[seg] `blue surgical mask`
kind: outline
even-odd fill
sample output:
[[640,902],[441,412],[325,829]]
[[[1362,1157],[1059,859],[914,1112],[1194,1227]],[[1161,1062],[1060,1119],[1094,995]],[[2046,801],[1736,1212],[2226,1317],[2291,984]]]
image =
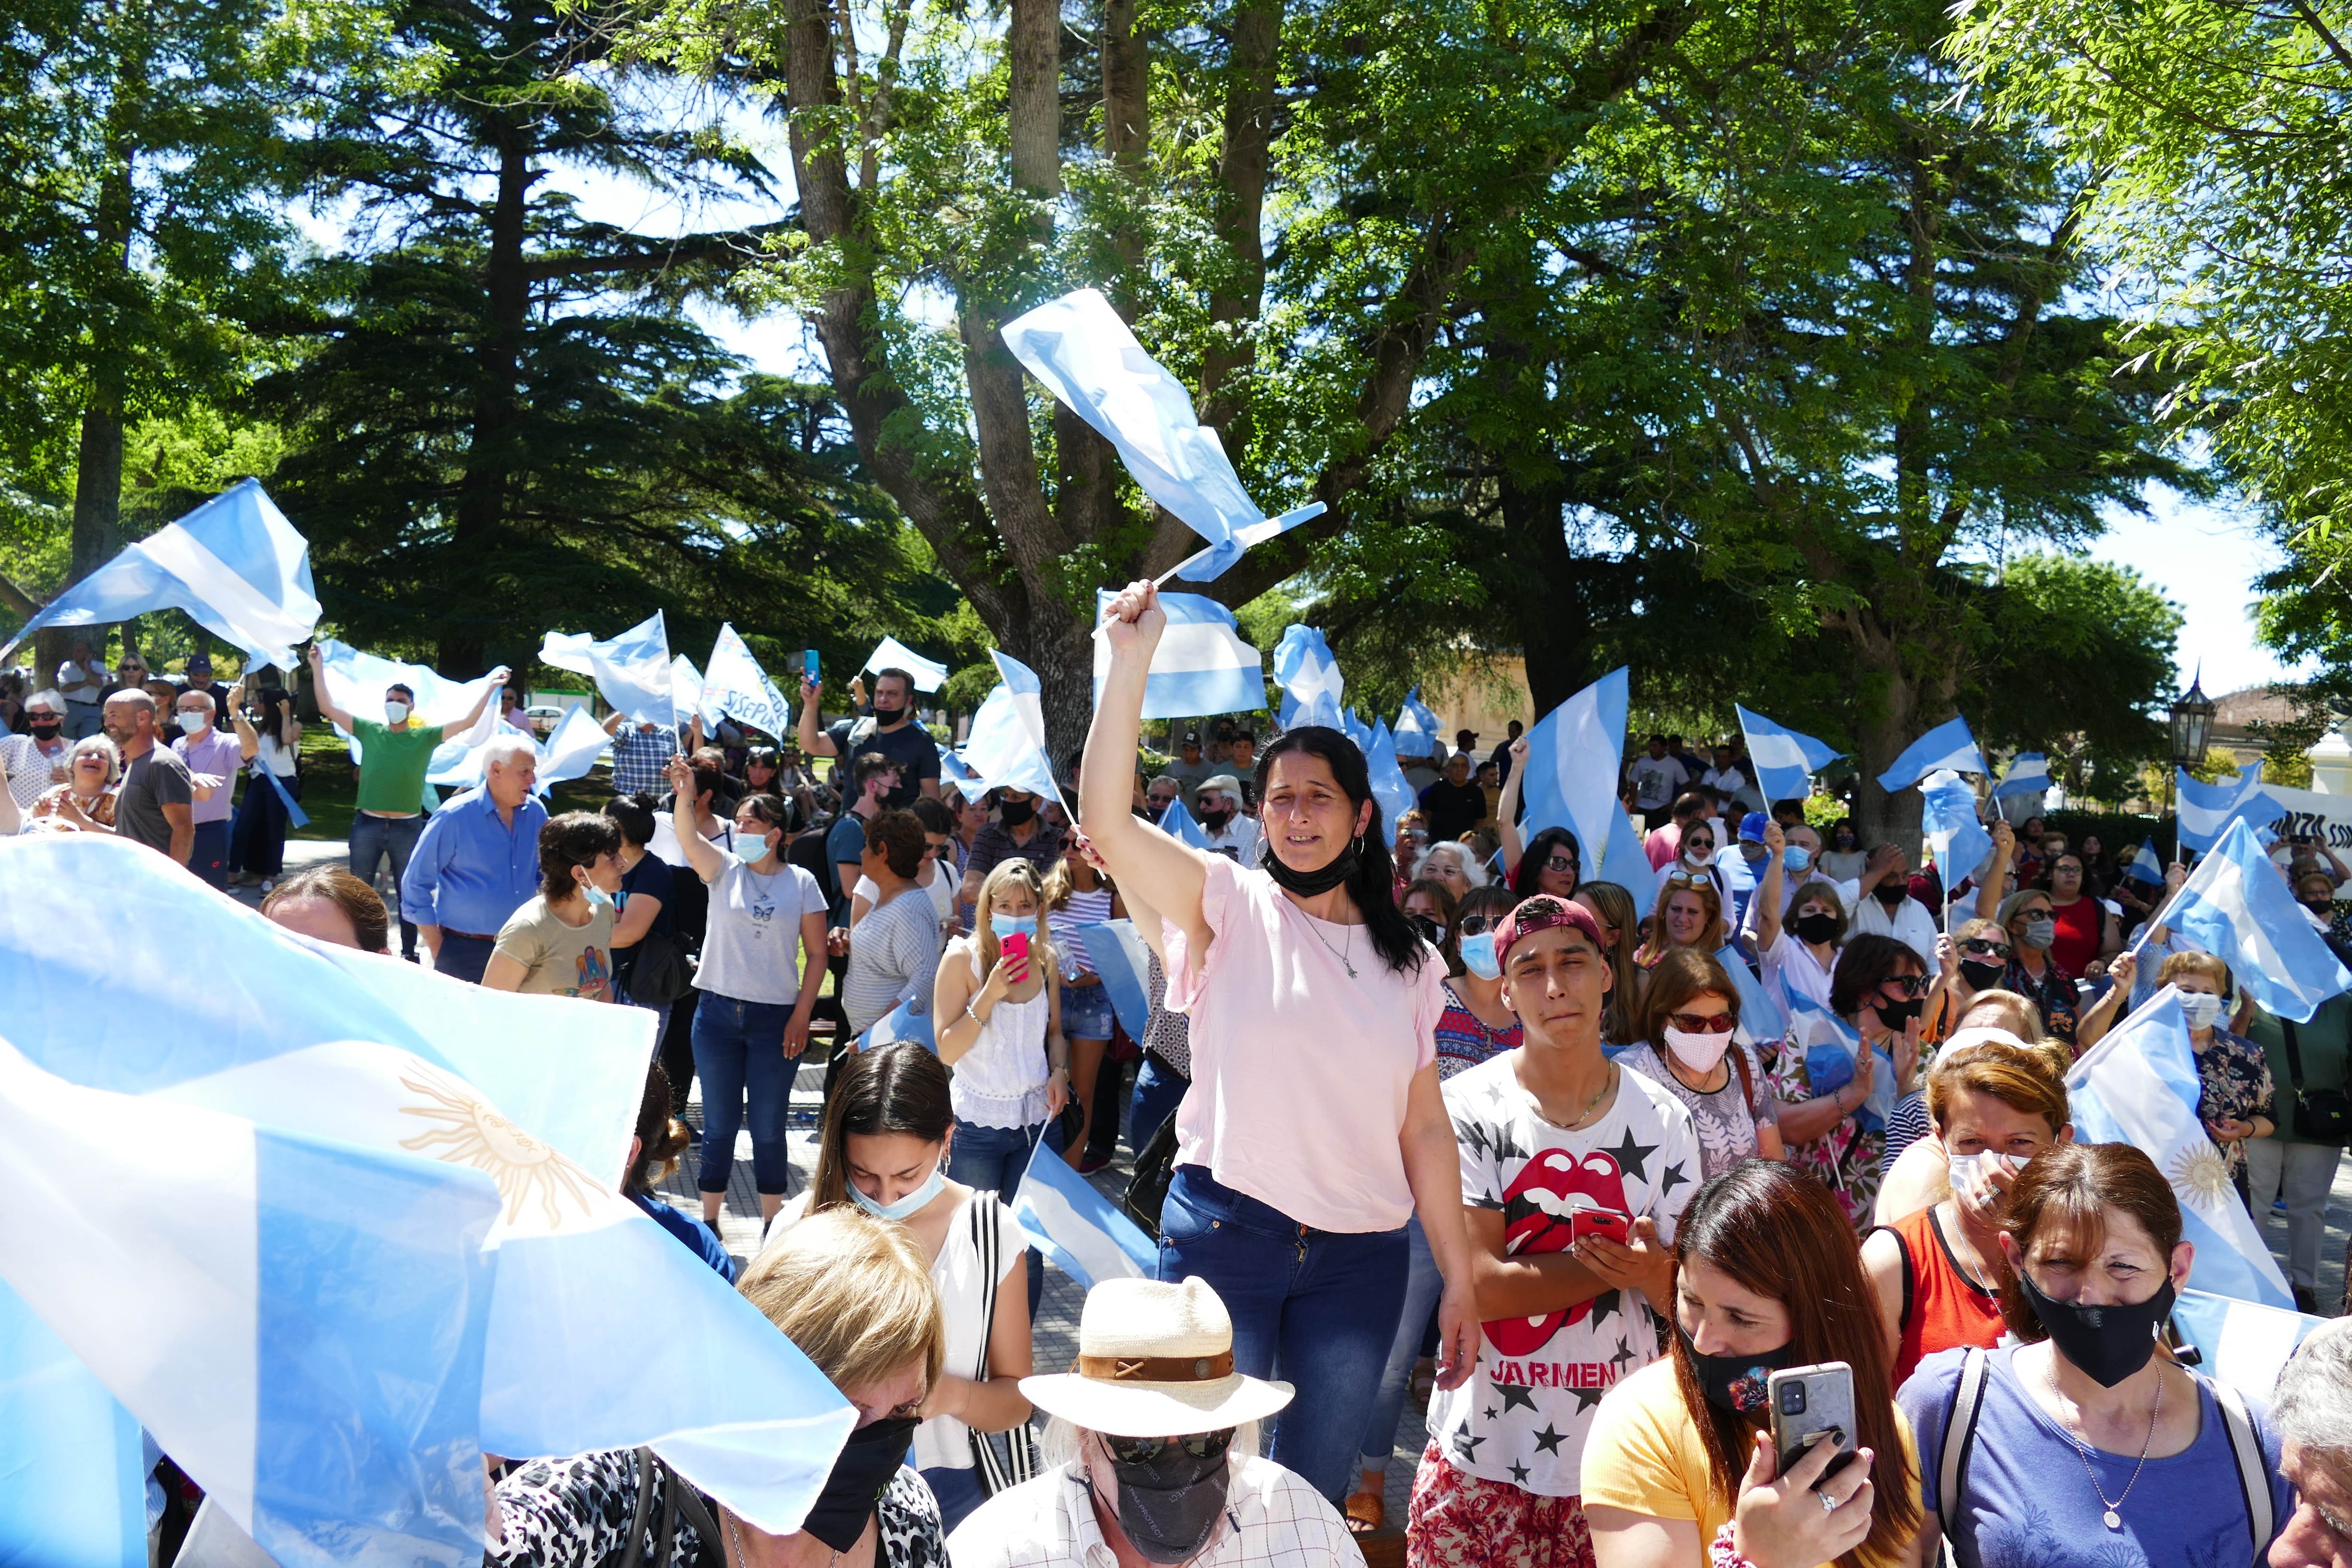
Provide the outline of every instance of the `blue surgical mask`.
[[2179,998],[2186,1023],[2191,1030],[2213,1027],[2224,1011],[2224,999],[2218,995],[2200,994],[2181,994]]
[[587,902],[593,908],[612,909],[616,907],[613,897],[593,882],[583,884],[583,892]]
[[1466,971],[1484,980],[1492,981],[1499,978],[1501,973],[1496,950],[1495,934],[1491,931],[1483,931],[1460,938],[1459,952]]
[[1033,938],[1036,935],[1037,923],[1035,916],[1016,916],[992,912],[990,919],[992,931],[1000,942],[1017,933]]
[[1783,856],[1783,865],[1789,872],[1802,872],[1811,865],[1811,852],[1802,846],[1790,845],[1784,847]]
[[179,727],[185,734],[192,737],[201,732],[208,723],[208,716],[197,711],[182,711],[176,715]]
[[754,865],[768,858],[772,847],[764,835],[753,836],[743,833],[739,828],[735,842],[735,850],[739,858],[746,865]]
[[844,1180],[849,1194],[857,1205],[875,1216],[889,1221],[904,1221],[923,1208],[942,1191],[946,1182],[944,1152],[928,1181],[916,1190],[896,1203],[888,1205],[880,1204],[861,1191],[854,1182]]

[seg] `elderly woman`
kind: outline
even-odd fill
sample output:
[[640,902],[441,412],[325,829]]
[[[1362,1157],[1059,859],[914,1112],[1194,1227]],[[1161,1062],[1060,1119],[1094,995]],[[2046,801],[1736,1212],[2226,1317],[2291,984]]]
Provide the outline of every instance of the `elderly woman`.
[[[614,1568],[638,1563],[821,1564],[824,1568],[945,1568],[937,1506],[919,1478],[901,1466],[924,1399],[940,1372],[944,1352],[940,1305],[926,1267],[904,1228],[845,1207],[811,1216],[746,1270],[737,1289],[805,1354],[856,1410],[857,1420],[799,1532],[775,1536],[742,1520],[663,1463],[625,1449],[529,1462],[499,1482],[490,1508],[488,1563],[511,1568]],[[641,1491],[657,1482],[663,1506],[641,1508]]]
[[76,742],[68,755],[68,782],[52,786],[34,801],[26,831],[77,831],[109,833],[114,832],[116,799],[114,789],[121,774],[120,753],[112,741],[103,736],[93,736]]
[[1473,888],[1485,885],[1487,879],[1486,868],[1477,862],[1469,847],[1465,844],[1448,841],[1431,845],[1415,868],[1416,878],[1442,881],[1457,904]]

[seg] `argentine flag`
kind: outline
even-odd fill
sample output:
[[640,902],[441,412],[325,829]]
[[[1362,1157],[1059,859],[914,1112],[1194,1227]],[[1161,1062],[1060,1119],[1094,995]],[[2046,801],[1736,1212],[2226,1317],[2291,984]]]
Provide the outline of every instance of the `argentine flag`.
[[964,763],[993,787],[1014,787],[1056,801],[1075,818],[1062,797],[1045,746],[1040,685],[1033,669],[997,650],[991,650],[1002,679],[976,713],[963,750]]
[[1111,443],[1141,489],[1205,541],[1208,548],[1186,559],[1168,574],[1206,583],[1223,574],[1248,549],[1325,511],[1324,502],[1313,501],[1269,521],[1246,494],[1213,428],[1201,425],[1186,388],[1145,352],[1105,296],[1086,288],[1043,304],[1003,326],[1001,333],[1013,354],[1058,398]]
[[2161,886],[2166,875],[2164,865],[2154,848],[2152,836],[2148,836],[2125,869],[2125,874],[2133,879],[2150,885]]
[[[650,618],[612,638],[598,642],[588,634],[546,633],[539,658],[547,665],[592,677],[607,702],[636,721],[675,726],[678,720],[671,657],[663,612],[656,610]],[[689,713],[700,705],[698,692],[687,703]]]
[[2013,756],[2000,783],[1992,791],[1993,798],[2003,799],[2030,795],[2039,796],[2046,794],[2052,784],[2046,754],[2035,752],[2021,752]]
[[[385,689],[395,684],[406,686],[415,695],[412,718],[427,727],[445,727],[462,719],[480,702],[481,714],[468,729],[445,741],[431,764],[437,770],[455,763],[460,752],[488,741],[501,721],[499,705],[493,696],[499,683],[493,673],[465,682],[444,677],[429,667],[394,660],[367,653],[329,637],[317,644],[327,681],[324,695],[352,715],[381,719]],[[335,731],[348,742],[355,761],[362,760],[362,746],[339,724]]]
[[1181,794],[1165,809],[1158,823],[1160,828],[1179,842],[1192,847],[1206,850],[1213,847],[1206,832],[1192,816]]
[[[39,1138],[104,1137],[80,1163],[52,1163],[63,1147],[0,1131],[34,1165],[11,1174],[11,1224],[0,1227],[0,1276],[210,1494],[251,1505],[236,1521],[284,1564],[365,1561],[371,1532],[425,1531],[444,1502],[436,1476],[464,1475],[457,1510],[479,1559],[478,1453],[563,1455],[647,1444],[744,1518],[772,1531],[795,1530],[856,1416],[760,1313],[617,1192],[654,1039],[646,1010],[482,989],[397,961],[297,938],[127,840],[79,835],[22,840],[0,854],[0,981],[16,1077],[0,1101],[59,1108]],[[466,1231],[480,1174],[494,1210],[474,1247],[488,1293],[477,1340],[450,1264],[424,1260]],[[392,1534],[383,1560],[457,1563],[462,1555]],[[0,1542],[12,1511],[46,1506],[0,1480]],[[206,953],[206,984],[183,983],[188,951]],[[444,1358],[438,1383],[411,1375],[426,1351]],[[157,1332],[118,1331],[131,1312],[149,1314]],[[167,1289],[153,1278],[167,1248],[176,1259]],[[58,1173],[105,1169],[99,1189]],[[402,1181],[415,1195],[412,1215],[388,1194]]]
[[[1595,865],[1595,849],[1606,850],[1600,863],[1605,879],[1627,887],[1641,906],[1645,886],[1627,878],[1633,874],[1630,865],[1621,866],[1615,845],[1631,828],[1617,797],[1629,700],[1628,670],[1621,666],[1558,706],[1528,731],[1522,795],[1527,808],[1520,830],[1525,840],[1547,827],[1564,826],[1575,835],[1587,872]],[[1641,872],[1651,870],[1643,856]]]
[[2177,811],[2176,826],[2179,844],[2200,854],[2210,853],[2233,822],[2243,821],[2259,826],[2273,821],[2284,813],[2277,801],[2260,786],[2259,765],[2210,785],[2195,779],[2185,768],[2176,768]]
[[1284,693],[1276,721],[1284,730],[1309,725],[1345,729],[1339,707],[1346,683],[1322,631],[1296,622],[1285,628],[1273,655],[1274,679]]
[[2177,991],[2168,985],[2132,1013],[2076,1063],[2066,1079],[2078,1141],[2129,1143],[2147,1152],[2172,1186],[2180,1204],[2184,1237],[2196,1247],[2189,1281],[2200,1291],[2277,1308],[2293,1308],[2292,1293],[2230,1179],[2228,1165],[2197,1115],[2201,1086]]
[[1940,768],[1988,776],[1990,773],[1964,719],[1957,717],[1916,740],[1877,779],[1881,787],[1890,793],[1908,786]]
[[1788,729],[1736,703],[1735,709],[1761,793],[1768,804],[1788,799],[1806,797],[1811,792],[1811,774],[1843,755],[1815,738]]
[[1149,949],[1129,919],[1078,926],[1073,932],[1099,977],[1120,1025],[1132,1042],[1141,1043],[1150,1012],[1148,980]]
[[1396,826],[1402,815],[1417,806],[1417,796],[1402,772],[1396,746],[1385,721],[1377,718],[1364,751],[1371,792],[1380,807],[1381,820],[1374,829],[1393,842]]
[[1975,873],[1993,848],[1991,837],[1981,824],[1975,790],[1951,770],[1939,770],[1922,781],[1923,805],[1922,829],[1935,846],[1936,859],[1947,910],[1960,881]]
[[[1624,888],[1633,900],[1638,920],[1647,918],[1654,910],[1659,889],[1670,868],[1652,868],[1641,832],[1625,812],[1612,800],[1603,854],[1596,868],[1590,851],[1583,854],[1587,879],[1605,880]],[[1529,841],[1538,829],[1530,826],[1522,829]]]
[[2299,1023],[2308,1021],[2322,1002],[2352,987],[2352,976],[2309,922],[2243,818],[2233,818],[2211,852],[2201,858],[2178,893],[2153,921],[2223,960],[2239,984],[2273,1015]]
[[2243,1395],[2267,1403],[2273,1397],[2278,1376],[2303,1340],[2329,1320],[2193,1289],[2179,1293],[2172,1320],[2185,1340],[2200,1349],[2202,1373],[2238,1389]]
[[1034,1148],[1010,1207],[1033,1245],[1087,1290],[1107,1278],[1155,1278],[1158,1247],[1139,1228],[1069,1166],[1056,1152],[1040,1145]]
[[1442,723],[1437,714],[1420,700],[1420,687],[1415,686],[1407,694],[1392,732],[1398,756],[1430,756],[1434,754],[1434,746],[1441,738]]
[[910,999],[900,1003],[856,1040],[856,1047],[861,1053],[904,1041],[914,1043],[934,1055],[938,1054],[933,1019],[929,1011],[916,1012]]
[[[1168,621],[1148,668],[1142,718],[1180,717],[1263,710],[1265,700],[1264,664],[1258,650],[1241,638],[1233,611],[1203,595],[1162,593],[1158,597]],[[1097,591],[1098,619],[1093,637],[1095,689],[1097,701],[1108,679],[1111,657],[1108,640],[1101,623],[1102,611],[1117,595]]]
[[947,666],[921,656],[894,637],[885,636],[863,667],[864,672],[877,672],[887,668],[905,670],[913,679],[917,690],[935,693],[948,678],[950,672]]
[[147,538],[134,542],[45,605],[0,646],[0,663],[44,626],[104,626],[152,610],[180,608],[209,632],[244,651],[249,665],[272,664],[289,672],[297,666],[296,645],[310,638],[321,608],[315,595],[306,542],[253,479],[248,479]]

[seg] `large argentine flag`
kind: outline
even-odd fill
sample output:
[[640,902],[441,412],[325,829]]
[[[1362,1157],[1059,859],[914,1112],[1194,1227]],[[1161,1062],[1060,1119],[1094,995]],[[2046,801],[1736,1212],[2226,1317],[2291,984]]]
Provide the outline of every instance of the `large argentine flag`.
[[[320,641],[320,663],[326,674],[326,696],[352,715],[380,719],[386,689],[397,683],[414,692],[413,719],[426,726],[445,726],[457,722],[482,703],[481,714],[469,729],[445,740],[446,757],[436,752],[434,766],[436,770],[454,763],[459,752],[486,742],[495,731],[500,716],[497,701],[486,701],[499,683],[497,670],[467,682],[446,678],[429,667],[390,659],[362,651],[330,637]],[[339,725],[336,731],[349,741],[355,760],[361,760],[362,748]]]
[[862,668],[865,672],[877,672],[887,668],[901,669],[911,677],[918,690],[935,693],[946,680],[950,672],[947,666],[921,656],[894,637],[886,635]]
[[1100,978],[1119,1023],[1132,1042],[1141,1043],[1150,1012],[1148,981],[1149,950],[1129,919],[1082,925],[1074,933]]
[[[1161,593],[1158,597],[1168,621],[1150,664],[1141,717],[1183,717],[1262,710],[1265,704],[1264,663],[1258,650],[1241,638],[1233,611],[1202,595]],[[1093,639],[1095,688],[1097,702],[1108,678],[1111,652],[1101,621],[1102,611],[1117,595],[1097,591],[1098,618]]]
[[1790,730],[1741,706],[1734,705],[1761,792],[1768,803],[1809,795],[1812,773],[1843,755],[1816,738]]
[[[78,1088],[231,1118],[310,1163],[285,1180],[265,1161],[242,1222],[250,1239],[288,1211],[313,1227],[317,1268],[358,1266],[359,1251],[330,1240],[367,1202],[338,1195],[406,1156],[488,1173],[501,1205],[481,1249],[496,1265],[479,1356],[473,1447],[507,1456],[569,1454],[650,1443],[690,1478],[762,1529],[796,1529],[855,1415],[768,1321],[617,1192],[652,1043],[652,1016],[639,1009],[484,990],[386,958],[297,939],[134,844],[78,834],[16,843],[0,855],[0,995],[7,996],[6,1037],[32,1067]],[[163,1340],[89,1331],[121,1306],[50,1313],[55,1302],[147,1295],[183,1336],[226,1358],[248,1321],[265,1325],[261,1347],[325,1342],[341,1330],[237,1258],[261,1256],[207,1244],[221,1272],[205,1293],[153,1292],[142,1284],[154,1249],[134,1209],[73,1209],[76,1243],[62,1258],[31,1250],[35,1205],[97,1204],[79,1179],[45,1195],[15,1180],[11,1224],[0,1226],[0,1272],[139,1421],[211,1492],[254,1498],[262,1544],[285,1563],[366,1560],[337,1537],[269,1536],[268,1521],[337,1504],[304,1491],[322,1434],[345,1435],[287,1393],[254,1384],[275,1361],[262,1353],[245,1384],[225,1384],[203,1354],[157,1354]],[[119,1146],[58,1171],[130,1170],[146,1122],[85,1125]],[[361,1376],[348,1395],[386,1433],[415,1390]],[[430,1308],[388,1262],[374,1288],[386,1300],[413,1300],[410,1334],[423,1334]],[[352,1367],[382,1364],[401,1346],[391,1337],[349,1346]],[[147,1212],[194,1226],[175,1189],[154,1190]],[[192,947],[207,953],[210,979],[193,988],[176,979]],[[394,1481],[371,1458],[350,1495],[377,1496]],[[351,1152],[348,1162],[310,1157],[321,1140]],[[184,1185],[215,1171],[184,1163],[173,1168]]]
[[310,637],[320,611],[313,585],[306,542],[254,479],[249,479],[157,532],[131,544],[109,563],[61,593],[0,646],[0,662],[42,627],[102,626],[156,609],[181,608],[210,632],[243,650],[251,664],[269,663],[291,671],[296,664],[294,646]]
[[2085,1142],[2130,1143],[2147,1153],[2173,1187],[2181,1205],[2185,1238],[2196,1246],[2190,1281],[2199,1290],[2273,1307],[2293,1308],[2292,1293],[2230,1179],[2227,1164],[2197,1116],[2200,1081],[2176,990],[2167,985],[2079,1059],[2066,1079],[2078,1138]]
[[1019,661],[992,649],[1002,679],[976,713],[962,752],[966,764],[993,787],[1013,787],[1045,796],[1064,805],[1045,746],[1040,685],[1034,672]]
[[1123,320],[1098,291],[1087,288],[1048,302],[1007,323],[1001,331],[1013,354],[1062,401],[1110,442],[1142,490],[1202,537],[1209,548],[1189,558],[1171,574],[1193,581],[1212,581],[1233,564],[1246,549],[1323,512],[1324,502],[1312,502],[1269,521],[1245,492],[1213,429],[1201,425],[1184,385],[1143,350]]
[[598,642],[589,634],[546,633],[540,657],[548,665],[593,677],[605,700],[637,721],[674,726],[677,721],[672,664],[663,612],[657,610],[649,619],[612,638]]
[[1984,775],[1990,773],[1964,719],[1957,717],[1916,740],[1879,777],[1880,787],[1890,792],[1907,787],[1939,768]]
[[1033,1152],[1011,1206],[1024,1234],[1058,1267],[1089,1290],[1103,1279],[1155,1277],[1158,1248],[1135,1225],[1073,1170],[1055,1151],[1039,1145]]
[[2294,901],[2291,890],[2271,865],[2245,818],[2233,818],[2211,852],[2202,858],[2156,921],[2220,958],[2259,1005],[2279,1017],[2305,1023],[2327,998],[2352,988],[2352,977]]
[[730,623],[722,623],[703,680],[699,704],[706,713],[721,713],[779,740],[793,734],[792,713],[782,694],[769,678]]
[[[1559,705],[1529,731],[1522,790],[1527,810],[1521,834],[1529,838],[1545,827],[1565,826],[1574,833],[1587,866],[1593,862],[1595,850],[1611,845],[1615,821],[1624,819],[1617,794],[1628,708],[1628,670],[1621,667]],[[1607,879],[1630,887],[1639,898],[1643,889],[1621,875],[1615,854],[1605,855]]]
[[2200,1350],[2201,1372],[2238,1389],[2244,1395],[2268,1402],[2273,1394],[2279,1373],[2305,1338],[2329,1320],[2196,1290],[2183,1290],[2178,1297],[2172,1319],[2185,1339]]
[[2202,855],[2213,849],[2232,822],[2243,821],[2258,826],[2272,822],[2283,810],[2260,783],[2258,767],[2209,785],[2197,780],[2185,769],[2176,767],[2178,837],[2181,845]]

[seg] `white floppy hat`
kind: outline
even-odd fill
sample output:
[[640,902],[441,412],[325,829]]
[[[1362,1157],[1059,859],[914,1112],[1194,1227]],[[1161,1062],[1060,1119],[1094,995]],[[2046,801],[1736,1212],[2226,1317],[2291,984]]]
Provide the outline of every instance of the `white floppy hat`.
[[1272,1415],[1291,1403],[1292,1385],[1253,1378],[1233,1372],[1231,1316],[1213,1289],[1196,1277],[1180,1284],[1129,1279],[1108,1279],[1090,1289],[1082,1310],[1077,1366],[1072,1373],[1023,1378],[1018,1387],[1034,1405],[1084,1429],[1116,1436],[1172,1436],[1221,1429]]

